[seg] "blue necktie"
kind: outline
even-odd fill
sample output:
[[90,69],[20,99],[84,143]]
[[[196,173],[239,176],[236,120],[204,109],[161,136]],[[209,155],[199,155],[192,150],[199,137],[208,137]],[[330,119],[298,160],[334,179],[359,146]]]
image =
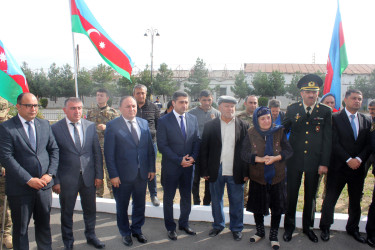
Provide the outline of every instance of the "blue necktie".
[[29,121],[24,122],[28,125],[29,141],[31,145],[33,150],[36,151],[36,141],[34,131],[32,128],[31,123],[30,121]]
[[182,134],[184,138],[185,141],[186,139],[186,134],[185,127],[183,119],[183,116],[179,116],[181,120],[180,122],[180,126]]
[[74,128],[74,142],[76,147],[78,151],[81,151],[82,148],[81,143],[80,136],[77,128],[75,123],[70,123]]
[[354,121],[355,117],[355,115],[350,115],[351,119],[351,125],[354,135],[355,141],[357,138],[357,131],[356,126]]
[[127,121],[130,123],[131,127],[131,133],[134,141],[137,146],[138,146],[139,142],[138,134],[137,134],[136,130],[132,121]]

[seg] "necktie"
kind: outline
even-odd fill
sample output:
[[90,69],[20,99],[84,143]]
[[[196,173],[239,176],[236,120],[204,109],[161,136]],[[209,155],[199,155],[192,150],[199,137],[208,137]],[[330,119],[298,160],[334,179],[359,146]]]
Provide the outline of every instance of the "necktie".
[[131,133],[134,141],[137,146],[138,146],[139,142],[138,134],[137,134],[136,130],[132,121],[127,121],[130,123],[131,127]]
[[179,116],[181,120],[180,122],[180,126],[182,134],[184,138],[185,141],[186,139],[186,134],[185,127],[183,119],[183,116]]
[[351,125],[354,135],[355,141],[357,138],[357,131],[356,126],[354,121],[355,117],[356,116],[352,114],[351,116],[350,114],[351,120]]
[[28,121],[24,122],[28,125],[29,141],[31,145],[33,150],[35,151],[36,149],[36,140],[34,132],[33,128],[32,130],[31,122]]
[[308,118],[310,117],[310,113],[311,107],[310,106],[306,108],[307,112],[307,114],[306,114]]
[[81,144],[80,136],[77,128],[75,123],[71,123],[71,124],[74,128],[74,142],[76,147],[78,151],[81,151],[82,147]]

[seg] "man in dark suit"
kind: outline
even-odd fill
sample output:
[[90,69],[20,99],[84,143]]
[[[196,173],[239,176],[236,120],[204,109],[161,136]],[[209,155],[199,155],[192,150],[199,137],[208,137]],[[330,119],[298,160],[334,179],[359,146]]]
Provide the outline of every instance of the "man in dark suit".
[[230,211],[230,229],[235,240],[242,240],[244,198],[243,194],[244,190],[244,184],[248,179],[248,175],[247,165],[241,158],[241,150],[243,141],[246,136],[249,125],[236,116],[235,118],[235,107],[237,100],[230,96],[222,96],[218,98],[219,109],[221,116],[211,121],[207,122],[204,128],[200,150],[199,159],[201,171],[201,176],[210,183],[210,188],[212,204],[212,214],[214,219],[213,228],[209,233],[210,238],[217,235],[225,228],[225,218],[223,208],[223,199],[225,184],[227,185]]
[[[372,202],[369,207],[367,222],[366,226],[367,238],[367,242],[371,247],[375,247],[375,185],[374,187],[372,201]],[[373,155],[375,155],[375,118],[373,118],[372,125],[370,133],[371,147]],[[374,176],[375,174],[375,167],[373,164],[372,168],[372,172]]]
[[64,110],[66,117],[51,126],[59,148],[59,166],[53,189],[55,193],[59,194],[61,210],[61,224],[62,238],[64,243],[65,249],[72,249],[74,241],[73,233],[72,229],[73,225],[73,212],[78,193],[79,193],[84,216],[85,228],[85,235],[88,244],[92,245],[97,248],[103,248],[106,246],[96,236],[95,232],[96,214],[96,187],[102,185],[103,175],[103,161],[95,123],[82,119],[82,110],[83,106],[82,102],[79,98],[71,97],[66,100]]
[[[146,189],[148,180],[152,180],[155,175],[155,154],[150,131],[147,120],[136,117],[137,109],[137,104],[134,98],[129,95],[120,99],[120,110],[122,116],[111,121],[107,125],[105,136],[104,152],[110,179],[113,186],[114,197],[116,201],[117,223],[123,242],[127,246],[133,245],[131,234],[141,243],[146,243],[147,239],[142,233],[141,227],[143,226],[145,219],[145,201]],[[129,227],[128,210],[130,195],[133,199],[132,208],[132,223]]]
[[6,168],[6,192],[10,206],[13,225],[13,247],[15,250],[20,249],[29,249],[28,234],[28,225],[32,214],[35,222],[35,236],[38,249],[52,249],[51,245],[50,214],[52,199],[52,195],[51,188],[53,184],[53,178],[56,174],[58,164],[59,150],[48,121],[36,118],[38,107],[38,101],[34,95],[30,93],[23,93],[18,96],[16,106],[18,111],[18,115],[0,125],[0,158],[1,164]]
[[345,109],[333,114],[333,143],[331,161],[327,177],[327,193],[323,203],[321,220],[320,221],[321,237],[323,241],[328,241],[330,237],[330,227],[333,223],[334,209],[338,199],[345,185],[348,184],[349,205],[348,212],[349,216],[346,228],[347,233],[352,236],[358,241],[362,243],[366,242],[365,238],[360,235],[359,230],[359,223],[361,215],[361,207],[360,205],[366,172],[365,169],[365,164],[371,152],[369,141],[371,122],[370,118],[358,112],[362,104],[362,93],[358,90],[350,89],[346,92],[344,100],[345,104]]
[[288,242],[292,239],[292,235],[295,228],[295,217],[299,191],[300,186],[303,173],[304,173],[304,197],[303,220],[303,233],[307,235],[310,240],[314,242],[318,242],[318,238],[313,230],[315,215],[315,206],[319,175],[327,172],[331,153],[332,137],[332,127],[331,108],[323,104],[317,103],[319,89],[323,83],[322,79],[318,76],[314,74],[308,74],[300,79],[297,85],[300,88],[303,101],[292,104],[288,106],[285,117],[282,124],[285,128],[286,133],[290,132],[289,140],[294,152],[293,156],[287,161],[287,211],[285,215],[284,225],[285,231],[283,237],[284,241]]
[[177,91],[173,94],[172,101],[175,110],[159,119],[157,134],[157,144],[162,156],[163,176],[163,186],[164,190],[163,203],[164,219],[166,228],[168,232],[168,237],[172,240],[177,240],[176,226],[173,215],[173,200],[178,186],[180,195],[180,208],[179,229],[184,231],[190,235],[196,235],[195,231],[189,227],[188,221],[191,208],[191,197],[192,181],[194,162],[198,155],[200,142],[199,137],[198,125],[196,117],[186,112],[188,108],[189,102],[187,93],[181,91]]

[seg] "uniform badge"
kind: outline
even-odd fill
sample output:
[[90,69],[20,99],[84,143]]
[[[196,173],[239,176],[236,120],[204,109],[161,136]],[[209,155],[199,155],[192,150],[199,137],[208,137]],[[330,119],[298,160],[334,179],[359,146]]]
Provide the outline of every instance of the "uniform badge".
[[295,117],[296,121],[301,117],[298,112]]
[[317,131],[315,132],[319,132],[320,130],[320,126],[316,126],[315,130]]
[[373,132],[375,129],[375,122],[373,122],[371,127],[370,132]]
[[212,112],[210,116],[212,118],[210,119],[215,119],[215,116]]

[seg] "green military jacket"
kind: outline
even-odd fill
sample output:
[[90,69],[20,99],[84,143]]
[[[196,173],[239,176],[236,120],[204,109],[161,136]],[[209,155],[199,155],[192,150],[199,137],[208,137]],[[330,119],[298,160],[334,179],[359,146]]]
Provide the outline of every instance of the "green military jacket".
[[[0,120],[0,123],[2,123],[12,118],[14,116],[9,115],[5,115],[7,116],[2,120]],[[0,162],[0,171],[2,171],[2,166]]]
[[329,167],[332,144],[332,113],[331,108],[323,104],[317,103],[312,111],[310,117],[307,116],[302,102],[298,102],[288,106],[285,117],[282,123],[284,126],[286,132],[290,131],[289,143],[291,144],[294,152],[292,157],[287,162],[288,171],[293,170],[311,172],[317,172],[320,165]]
[[244,111],[243,111],[238,114],[237,113],[237,117],[246,122],[249,124],[249,128],[252,127],[253,127],[253,115],[249,115],[246,111],[245,109]]
[[[105,107],[101,108],[98,106],[87,111],[86,119],[95,123],[96,127],[100,124],[105,124],[119,116],[116,110],[106,105]],[[105,130],[98,130],[98,128],[97,127],[98,138],[99,136],[99,141],[102,143],[104,140],[104,136]]]

